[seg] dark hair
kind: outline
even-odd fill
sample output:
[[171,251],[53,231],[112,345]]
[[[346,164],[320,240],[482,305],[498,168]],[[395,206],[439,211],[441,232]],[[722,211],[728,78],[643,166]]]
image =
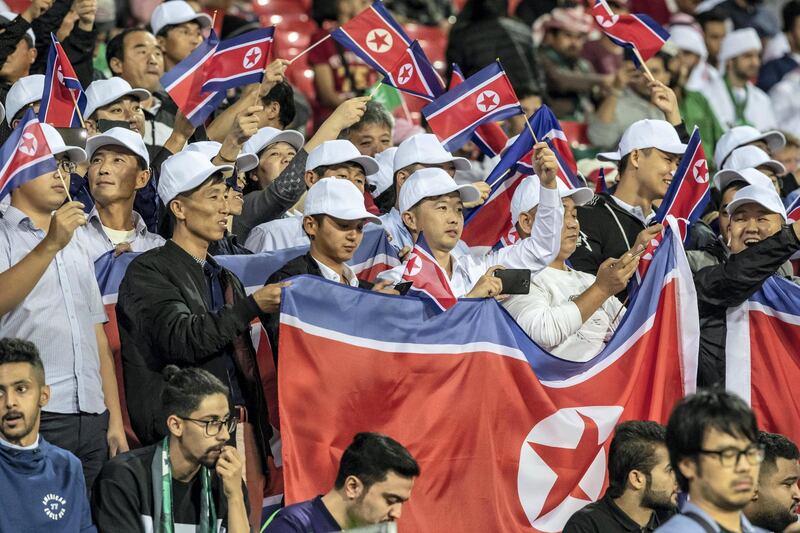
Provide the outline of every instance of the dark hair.
[[169,415],[188,416],[197,409],[206,397],[216,394],[222,394],[227,397],[229,393],[228,388],[216,377],[208,371],[198,368],[180,368],[174,365],[167,365],[162,372],[165,382],[164,388],[161,394],[161,402],[165,420]]
[[[137,32],[147,32],[147,30],[143,28],[137,28],[127,28],[109,40],[106,46],[106,60],[110,67],[111,60],[114,58],[124,61],[124,40],[127,35]],[[112,70],[112,75],[117,75],[113,72]]]
[[0,338],[0,365],[14,363],[29,363],[33,368],[35,376],[40,385],[45,385],[45,373],[38,349],[32,342],[26,340],[15,338]]
[[[618,164],[618,173],[621,178],[626,169],[629,163],[632,151],[628,154],[627,154],[621,158]],[[653,148],[644,148],[640,149],[646,156],[649,156]]]
[[736,180],[727,184],[720,194],[720,201],[726,192],[732,189],[737,191],[743,188],[749,184],[743,180]]
[[176,197],[189,197],[191,196],[200,189],[207,185],[216,185],[220,183],[225,183],[226,179],[221,172],[214,172],[211,176],[195,187],[187,191],[184,191],[177,194]]
[[800,451],[796,445],[789,439],[783,435],[761,431],[758,436],[758,443],[764,448],[764,459],[761,468],[760,475],[776,466],[776,459],[781,458],[795,461],[800,459]]
[[362,173],[366,173],[362,165],[353,161],[346,161],[341,163],[326,165],[322,165],[312,169],[312,172],[316,174],[321,180],[325,172],[331,168],[345,167],[349,168],[352,167],[356,167],[361,170]]
[[[178,27],[184,24],[194,23],[201,29],[201,25],[195,20],[190,20],[185,22],[173,24],[169,24],[162,27],[156,35],[159,36],[166,37],[169,31]],[[150,27],[150,30],[152,34],[152,27]]]
[[350,135],[358,131],[367,124],[377,124],[388,128],[390,132],[393,130],[395,122],[392,116],[380,102],[371,100],[367,102],[365,112],[359,121],[349,127],[342,130],[337,138],[342,139],[349,139]]
[[402,477],[411,478],[420,476],[420,467],[408,450],[392,438],[378,433],[363,432],[357,434],[342,456],[335,484],[335,489],[341,489],[344,485],[346,478],[350,476],[356,476],[364,485],[366,490],[375,483],[385,480],[390,471]]
[[783,32],[791,32],[794,28],[796,19],[800,16],[800,1],[796,0],[791,0],[785,4],[782,10]]
[[469,23],[474,23],[488,21],[508,16],[508,0],[467,0],[457,17],[456,25],[463,26]]
[[702,448],[707,431],[712,428],[720,432],[733,436],[747,439],[754,443],[758,441],[758,428],[754,413],[742,399],[734,394],[720,389],[702,390],[686,397],[677,403],[670,416],[666,430],[666,442],[670,457],[671,464],[682,492],[689,492],[689,480],[684,477],[678,465],[684,458],[695,457]]
[[608,470],[609,478],[608,495],[613,498],[619,498],[624,493],[629,473],[633,470],[638,470],[648,476],[656,465],[655,451],[657,446],[665,444],[665,428],[660,424],[650,421],[630,421],[619,424],[616,428],[609,450]]
[[718,7],[714,8],[699,14],[695,17],[697,21],[705,32],[706,23],[717,22],[725,22],[729,19],[727,12],[722,9]]
[[265,106],[273,102],[277,102],[280,108],[278,119],[283,129],[293,122],[296,114],[296,110],[294,98],[294,92],[292,87],[287,81],[281,81],[274,86],[266,95],[261,98],[263,105]]

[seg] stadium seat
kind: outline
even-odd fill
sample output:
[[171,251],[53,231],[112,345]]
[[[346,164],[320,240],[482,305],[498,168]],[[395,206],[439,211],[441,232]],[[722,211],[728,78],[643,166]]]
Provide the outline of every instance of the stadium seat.
[[569,141],[571,146],[582,145],[587,145],[591,144],[588,138],[587,132],[588,126],[586,123],[578,122],[562,121],[561,126],[564,133]]

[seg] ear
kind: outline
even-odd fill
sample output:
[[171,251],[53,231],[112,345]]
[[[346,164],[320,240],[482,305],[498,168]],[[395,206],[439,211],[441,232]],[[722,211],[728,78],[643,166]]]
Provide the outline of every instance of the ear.
[[167,419],[167,427],[170,433],[178,437],[182,436],[184,425],[183,427],[183,422],[180,418],[175,415],[170,415]]
[[411,232],[415,232],[419,231],[417,224],[417,218],[415,213],[411,211],[406,211],[401,214],[401,218],[404,224]]
[[50,395],[50,385],[42,385],[40,392],[39,403],[39,407],[42,408],[49,403]]
[[638,169],[640,164],[640,157],[641,151],[637,149],[636,149],[631,152],[629,160],[629,163],[633,168]]
[[159,47],[160,48],[165,51],[166,49],[166,37],[164,36],[158,36],[156,37]]
[[113,57],[109,63],[109,67],[112,73],[116,75],[121,75],[123,68],[123,63],[120,58]]
[[135,186],[135,190],[139,190],[146,186],[150,179],[151,175],[150,169],[144,169],[146,170],[139,171],[136,178]]
[[352,475],[347,477],[344,483],[344,493],[345,497],[349,500],[356,500],[361,497],[364,492],[364,486],[361,480],[355,476]]
[[32,65],[35,61],[37,57],[37,50],[34,46],[28,50],[29,62]]
[[318,226],[317,222],[313,217],[309,216],[304,216],[302,222],[304,231],[308,236],[310,240],[314,240],[314,236],[315,237],[318,230]]
[[631,470],[628,474],[627,479],[628,483],[633,489],[638,491],[643,490],[646,486],[646,476],[641,471],[637,470]]
[[306,187],[310,189],[320,178],[317,174],[312,171],[306,171],[304,175],[304,180],[306,184]]
[[280,105],[277,101],[273,101],[266,105],[264,110],[266,118],[269,120],[275,120],[279,117],[280,111]]
[[527,235],[531,235],[533,226],[535,221],[535,210],[531,210],[530,212],[521,212],[519,215],[518,223],[523,232]]
[[407,179],[411,175],[407,170],[400,170],[396,173],[397,193],[398,198],[402,186]]
[[695,458],[689,457],[685,457],[678,462],[678,467],[682,475],[688,480],[693,480],[697,478],[697,474],[698,466]]
[[172,212],[175,217],[178,221],[182,221],[186,219],[185,210],[184,212],[184,207],[181,201],[174,198],[169,204],[169,208]]
[[87,118],[84,120],[86,126],[88,137],[91,137],[99,133],[95,119]]

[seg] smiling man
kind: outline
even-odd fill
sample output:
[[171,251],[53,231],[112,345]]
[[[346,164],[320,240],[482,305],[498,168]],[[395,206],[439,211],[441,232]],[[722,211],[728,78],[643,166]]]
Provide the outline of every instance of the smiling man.
[[743,511],[753,525],[771,531],[780,532],[798,521],[798,505],[800,505],[800,489],[797,484],[800,479],[800,452],[795,444],[785,436],[761,431],[759,435],[759,443],[764,449],[765,457],[761,467],[757,492],[753,500]]

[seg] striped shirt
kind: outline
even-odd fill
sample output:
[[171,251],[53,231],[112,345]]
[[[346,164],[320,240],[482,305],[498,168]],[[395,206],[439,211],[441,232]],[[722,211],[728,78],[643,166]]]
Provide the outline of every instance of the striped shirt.
[[[57,254],[29,295],[14,309],[0,318],[0,337],[17,337],[33,342],[38,348],[44,365],[47,383],[51,389],[51,399],[43,411],[67,414],[82,412],[99,414],[106,410],[103,395],[95,326],[107,321],[95,276],[93,262],[72,242]],[[0,273],[18,263],[44,239],[45,232],[35,227],[30,219],[21,211],[11,205],[0,222]]]

